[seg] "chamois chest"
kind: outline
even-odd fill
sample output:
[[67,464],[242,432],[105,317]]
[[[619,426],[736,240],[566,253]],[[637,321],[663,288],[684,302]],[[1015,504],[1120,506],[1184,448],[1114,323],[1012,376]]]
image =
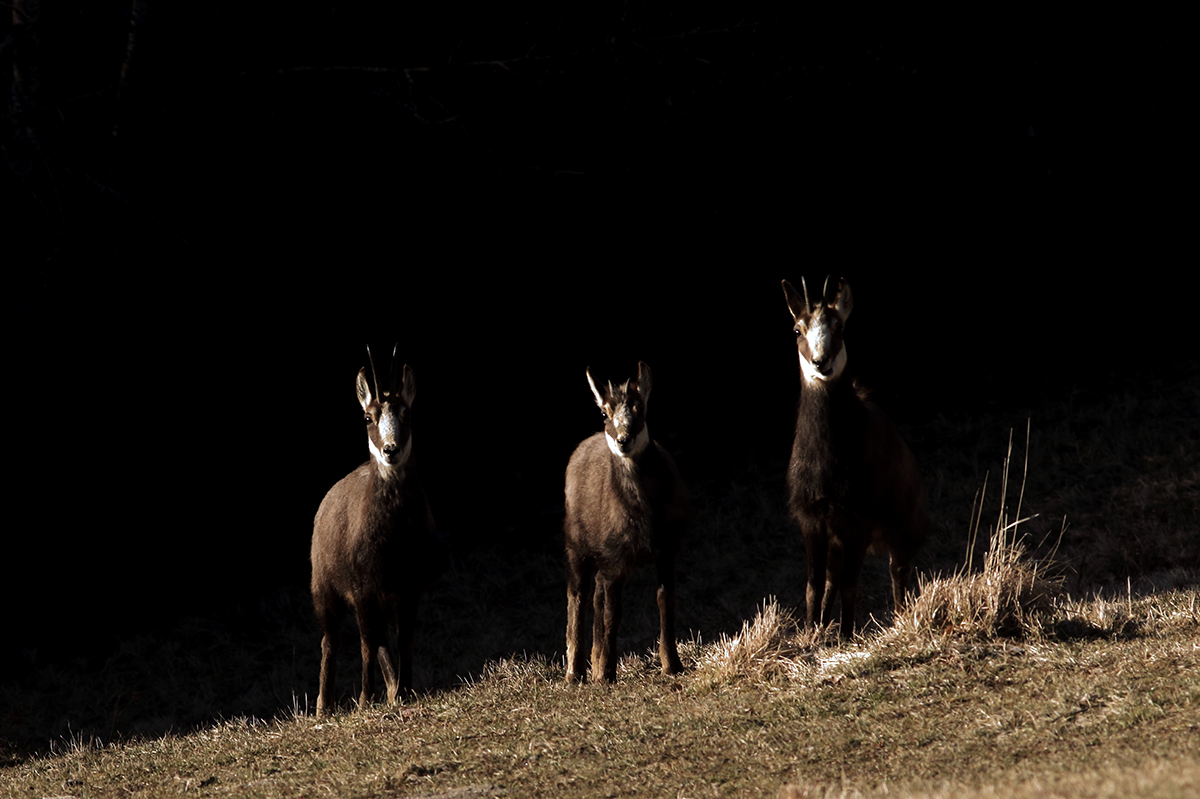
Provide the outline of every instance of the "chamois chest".
[[638,458],[622,458],[612,454],[603,434],[596,434],[582,442],[571,458],[566,475],[566,546],[580,554],[602,559],[634,563],[646,560],[661,550],[674,548],[676,543],[675,528],[686,521],[688,514],[687,502],[679,487],[680,481],[669,455],[652,441]]
[[846,508],[855,504],[855,490],[859,484],[864,461],[867,409],[847,380],[828,388],[804,386],[800,396],[795,435],[788,474],[789,494],[793,509],[830,504]]

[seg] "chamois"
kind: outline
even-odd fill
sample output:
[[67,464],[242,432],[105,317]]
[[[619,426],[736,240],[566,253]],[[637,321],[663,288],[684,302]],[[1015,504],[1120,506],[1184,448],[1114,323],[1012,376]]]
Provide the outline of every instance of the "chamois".
[[[352,609],[359,627],[362,661],[360,707],[371,701],[373,667],[377,659],[384,678],[389,703],[394,703],[399,692],[411,692],[414,630],[418,600],[429,579],[435,525],[425,494],[418,480],[412,453],[411,407],[415,393],[415,375],[406,364],[398,387],[395,349],[387,387],[382,393],[369,349],[371,381],[364,366],[357,375],[356,392],[364,414],[371,459],[335,484],[326,494],[315,516],[311,550],[312,573],[311,588],[316,615],[323,632],[317,715],[332,713],[339,632],[347,611]],[[398,630],[398,659],[391,654],[388,637],[391,624]]]
[[826,625],[832,620],[835,595],[841,593],[842,612],[839,633],[844,640],[853,634],[859,574],[866,551],[880,545],[888,551],[895,610],[903,608],[915,554],[925,539],[928,524],[925,494],[916,461],[887,416],[844,374],[847,360],[842,331],[854,304],[849,284],[842,278],[832,285],[827,277],[821,299],[811,304],[802,279],[803,297],[785,280],[781,283],[792,315],[802,378],[794,442],[788,473],[789,513],[801,529],[806,547],[808,573],[806,591],[807,625]]
[[610,381],[601,391],[588,368],[587,380],[605,421],[604,430],[584,440],[572,454],[566,472],[564,534],[568,570],[567,683],[585,681],[586,660],[583,593],[589,581],[594,580],[591,668],[594,680],[615,683],[617,663],[616,640],[622,611],[621,594],[625,579],[638,564],[653,560],[657,569],[657,600],[660,617],[659,655],[663,674],[674,675],[682,671],[675,640],[675,556],[692,514],[685,487],[670,454],[650,437],[646,424],[646,409],[652,386],[649,366],[639,361],[637,378],[615,387]]

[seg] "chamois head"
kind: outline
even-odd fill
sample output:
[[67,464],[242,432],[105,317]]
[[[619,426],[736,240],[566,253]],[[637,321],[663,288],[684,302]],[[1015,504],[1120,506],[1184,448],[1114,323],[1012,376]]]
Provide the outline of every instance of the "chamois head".
[[615,387],[611,381],[607,382],[603,391],[598,388],[588,367],[587,379],[605,422],[605,434],[608,445],[613,454],[623,458],[638,457],[650,441],[646,423],[646,410],[652,384],[650,368],[643,362],[639,362],[637,377]]
[[415,377],[408,365],[404,365],[402,379],[397,387],[397,367],[394,348],[387,387],[384,391],[380,391],[376,370],[368,346],[368,354],[371,370],[369,382],[366,366],[359,370],[356,382],[357,396],[364,413],[371,453],[385,473],[394,466],[403,466],[411,452],[411,407],[415,394]]
[[835,382],[845,369],[847,355],[843,340],[843,329],[853,307],[853,300],[849,284],[842,278],[832,285],[827,276],[821,298],[815,303],[809,302],[806,284],[802,277],[803,298],[786,279],[782,284],[788,306],[794,318],[794,326],[801,368],[805,382],[814,385]]

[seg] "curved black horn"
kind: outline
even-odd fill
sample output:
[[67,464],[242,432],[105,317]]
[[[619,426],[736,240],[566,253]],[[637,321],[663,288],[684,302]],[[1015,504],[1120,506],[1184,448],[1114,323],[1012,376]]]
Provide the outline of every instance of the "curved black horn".
[[397,361],[398,341],[393,346],[392,360],[390,369],[389,388],[389,394],[396,393],[398,385]]
[[830,279],[831,275],[826,275],[823,291],[823,300],[826,305],[830,306],[834,305],[838,291],[840,287],[840,280],[834,284],[831,294],[830,287]]
[[805,279],[802,275],[801,277],[802,289],[804,293],[805,306],[805,310],[806,314],[812,312],[812,307],[809,301]]
[[372,355],[368,344],[366,348],[367,350],[369,363],[371,370],[372,384],[374,388],[375,396],[377,399],[381,396],[380,394],[376,369],[374,364]]

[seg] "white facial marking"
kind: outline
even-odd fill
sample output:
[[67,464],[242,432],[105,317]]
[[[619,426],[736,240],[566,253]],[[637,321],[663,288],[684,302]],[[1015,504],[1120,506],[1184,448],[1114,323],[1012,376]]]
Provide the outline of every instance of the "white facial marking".
[[[802,375],[806,383],[817,384],[836,380],[841,375],[846,363],[846,352],[844,344],[835,357],[829,374],[822,374],[813,364],[810,360],[801,355],[800,360]],[[809,351],[814,359],[820,360],[834,341],[829,329],[826,325],[816,325],[810,329],[806,335],[806,340]]]
[[396,433],[395,416],[389,412],[385,412],[380,415],[378,424],[380,436],[385,445],[395,443]]
[[[398,455],[393,456],[392,463],[369,436],[368,438],[369,448],[372,455],[386,473],[389,469],[404,466],[410,454],[412,441],[410,435],[404,443],[403,448]],[[380,415],[378,426],[379,431],[384,447],[396,444],[399,431],[395,415],[389,409]]]
[[373,440],[370,437],[368,440],[370,452],[377,462],[386,469],[390,467],[390,465],[384,455],[376,446]]
[[825,324],[815,326],[809,330],[806,336],[810,350],[816,359],[820,359],[832,345],[832,340],[829,329]]

